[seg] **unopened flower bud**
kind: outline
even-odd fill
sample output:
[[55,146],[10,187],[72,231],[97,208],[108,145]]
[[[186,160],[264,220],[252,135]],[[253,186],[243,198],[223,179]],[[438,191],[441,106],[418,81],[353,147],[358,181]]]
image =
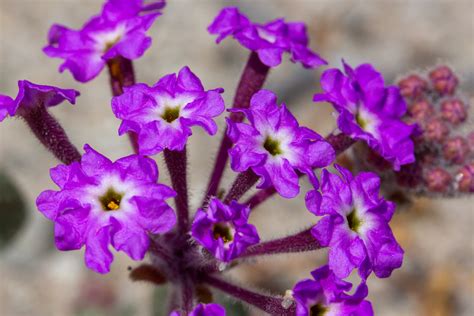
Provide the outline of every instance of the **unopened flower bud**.
[[469,146],[467,140],[459,136],[457,136],[446,140],[443,145],[443,157],[447,160],[453,163],[460,164],[464,162],[469,152]]
[[451,69],[446,66],[439,66],[430,72],[429,75],[434,88],[439,94],[444,95],[452,95],[454,92],[458,84],[458,79]]
[[474,191],[474,162],[472,162],[462,168],[461,168],[456,176],[456,179],[458,183],[458,190],[462,192],[469,192],[473,193]]
[[438,118],[432,118],[426,125],[424,129],[424,133],[423,134],[425,139],[429,141],[438,141],[436,142],[442,141],[448,136],[449,132],[448,126],[443,121]]
[[434,113],[434,109],[432,104],[431,104],[426,100],[421,100],[414,102],[410,107],[408,111],[410,116],[414,118],[418,121],[423,121],[431,117]]
[[419,76],[414,74],[411,75],[403,79],[398,83],[400,90],[401,93],[404,97],[416,99],[416,98],[420,97],[427,88],[427,82]]
[[467,117],[467,112],[465,106],[461,100],[457,99],[450,99],[442,102],[441,109],[441,114],[444,119],[452,123],[453,124],[458,124],[464,121]]
[[438,167],[430,170],[425,174],[424,178],[426,185],[428,189],[429,190],[433,192],[446,192],[449,187],[451,180],[451,176],[447,171],[443,169]]

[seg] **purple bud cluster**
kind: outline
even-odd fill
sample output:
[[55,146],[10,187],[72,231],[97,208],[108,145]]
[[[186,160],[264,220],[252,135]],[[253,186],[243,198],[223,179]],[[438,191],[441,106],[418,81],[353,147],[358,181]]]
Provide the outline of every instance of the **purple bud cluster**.
[[399,80],[398,85],[402,94],[408,105],[408,110],[403,119],[408,123],[417,125],[417,132],[412,136],[415,146],[416,161],[411,164],[405,165],[396,173],[383,168],[384,165],[379,156],[371,150],[357,146],[357,153],[368,159],[358,159],[358,163],[363,165],[367,168],[374,168],[380,171],[385,171],[386,177],[392,181],[386,181],[386,186],[398,189],[409,188],[417,193],[426,194],[440,194],[453,196],[459,193],[474,193],[474,144],[472,140],[474,133],[470,124],[469,116],[470,106],[468,100],[459,90],[459,79],[450,67],[443,65],[434,68],[426,73],[411,74]]

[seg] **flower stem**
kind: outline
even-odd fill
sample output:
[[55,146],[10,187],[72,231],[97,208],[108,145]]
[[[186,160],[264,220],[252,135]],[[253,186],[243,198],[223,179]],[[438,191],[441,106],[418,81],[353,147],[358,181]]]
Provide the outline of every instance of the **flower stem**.
[[188,277],[184,276],[181,280],[180,284],[181,296],[181,307],[182,309],[185,313],[185,315],[189,315],[187,314],[192,311],[193,307],[194,287],[193,283]]
[[248,248],[240,257],[250,257],[254,256],[287,253],[306,252],[315,250],[323,248],[311,234],[311,228],[303,231],[294,235],[289,236],[278,239],[268,241],[259,243]]
[[336,157],[340,154],[347,150],[349,148],[355,143],[354,139],[353,139],[347,135],[342,133],[335,135],[332,133],[326,137],[326,141],[329,142],[334,149],[336,154]]
[[[124,91],[124,87],[130,86],[135,84],[135,77],[133,65],[132,61],[128,59],[118,56],[108,61],[107,63],[109,71],[110,83],[112,91],[113,96],[117,96],[121,95]],[[137,136],[135,132],[128,132],[129,138],[135,153],[138,153],[138,143]]]
[[[270,68],[262,63],[255,52],[251,52],[247,63],[242,74],[234,99],[233,108],[248,108],[250,104],[250,99],[256,92],[262,88]],[[228,151],[232,145],[232,142],[227,135],[227,128],[221,142],[210,179],[203,203],[210,196],[216,195],[228,158]],[[244,117],[242,113],[234,113],[236,112],[230,114],[230,119],[236,122],[241,122]]]
[[175,190],[177,194],[175,198],[178,224],[178,232],[184,233],[188,229],[189,223],[188,193],[187,188],[187,162],[186,147],[181,151],[173,151],[166,149],[164,151],[164,158],[170,174],[173,189]]
[[295,315],[296,308],[294,303],[286,309],[283,306],[283,298],[256,293],[213,276],[209,275],[205,276],[203,281],[212,286],[232,296],[258,308],[271,315]]
[[257,175],[249,168],[248,170],[239,174],[238,175],[224,199],[224,203],[228,203],[234,200],[238,201],[250,188],[252,188],[259,179],[259,176]]
[[[356,142],[352,138],[342,133],[335,135],[331,133],[326,137],[326,141],[328,141],[334,149],[336,154],[336,157],[352,146]],[[248,204],[251,209],[253,209],[273,195],[276,191],[274,187],[271,187],[261,190],[260,190],[248,199],[244,204]],[[299,173],[300,177],[304,175],[303,173]]]
[[81,155],[74,145],[70,141],[65,131],[55,118],[50,114],[44,106],[39,105],[26,111],[21,117],[24,119],[31,130],[41,143],[62,162],[67,165],[75,161],[80,161]]

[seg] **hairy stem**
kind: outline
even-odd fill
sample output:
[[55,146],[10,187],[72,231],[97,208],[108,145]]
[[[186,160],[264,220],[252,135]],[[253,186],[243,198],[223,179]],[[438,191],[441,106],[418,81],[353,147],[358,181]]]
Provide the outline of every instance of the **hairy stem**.
[[204,276],[203,281],[212,286],[232,296],[258,308],[271,315],[295,315],[296,309],[294,303],[286,309],[283,306],[283,298],[256,293],[213,276]]
[[326,137],[326,141],[330,143],[330,145],[334,148],[336,155],[336,157],[351,147],[355,142],[352,138],[345,134],[341,133],[335,135],[332,133]]
[[181,307],[182,309],[185,313],[185,315],[189,315],[187,314],[192,311],[193,307],[194,288],[194,284],[193,283],[187,276],[183,276],[180,283],[181,297]]
[[[341,133],[336,135],[330,134],[326,137],[326,141],[328,141],[334,149],[336,154],[336,157],[345,151],[352,146],[355,142],[351,137]],[[265,189],[260,190],[248,199],[245,203],[252,209],[256,207],[273,195],[276,191],[274,187],[270,187]],[[304,175],[303,173],[299,173],[300,177]]]
[[322,247],[317,240],[313,237],[311,233],[311,229],[307,229],[303,231],[294,235],[289,236],[277,239],[259,243],[248,248],[240,257],[249,257],[254,256],[287,253],[306,252],[315,250],[323,248]]
[[67,165],[75,161],[80,161],[81,155],[74,145],[70,141],[65,131],[55,118],[50,114],[44,106],[40,105],[26,111],[21,117],[24,119],[31,130],[40,142],[62,162]]
[[[262,88],[270,68],[263,64],[255,52],[251,52],[247,63],[242,74],[234,99],[233,108],[248,108],[250,103],[250,99],[256,92]],[[228,158],[228,151],[231,147],[232,143],[230,139],[227,135],[227,128],[223,136],[218,152],[203,203],[210,196],[216,195]],[[242,113],[232,113],[229,118],[235,122],[241,122],[244,117]]]
[[224,203],[228,203],[233,200],[237,201],[251,188],[252,188],[259,179],[259,176],[254,173],[251,168],[246,171],[241,173],[237,176],[228,193],[224,199]]
[[173,188],[177,194],[175,198],[178,224],[178,232],[184,233],[188,229],[189,223],[188,191],[187,190],[187,162],[186,147],[181,151],[172,151],[165,149],[164,152],[165,161],[169,171]]
[[[132,61],[123,57],[119,56],[108,61],[107,63],[109,71],[110,83],[112,91],[113,96],[117,96],[121,95],[124,91],[124,87],[130,86],[135,84],[135,77],[133,65]],[[138,153],[138,142],[136,133],[132,132],[128,132],[129,138],[135,153]]]

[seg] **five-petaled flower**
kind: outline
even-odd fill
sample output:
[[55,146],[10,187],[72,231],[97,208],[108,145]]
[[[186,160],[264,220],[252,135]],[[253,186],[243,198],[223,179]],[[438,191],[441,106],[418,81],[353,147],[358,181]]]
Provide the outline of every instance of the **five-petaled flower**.
[[220,94],[224,91],[221,88],[205,91],[198,77],[187,67],[183,67],[178,74],[169,74],[160,79],[154,86],[150,87],[144,84],[139,84],[126,88],[124,94],[112,99],[112,108],[115,114],[122,122],[119,130],[120,134],[130,131],[137,133],[140,154],[152,155],[160,152],[165,149],[177,151],[182,150],[186,144],[188,138],[192,133],[190,126],[198,125],[205,129],[209,134],[214,135],[217,131],[217,125],[212,119],[221,114],[225,108],[224,101]]
[[358,268],[360,276],[365,279],[373,270],[377,277],[388,277],[395,268],[399,268],[402,264],[403,256],[403,251],[395,239],[388,223],[391,219],[395,210],[395,204],[379,196],[380,184],[380,179],[376,174],[369,172],[362,172],[354,177],[347,169],[334,165],[342,177],[323,170],[321,178],[321,194],[315,190],[308,192],[306,198],[307,208],[316,215],[323,216],[313,228],[312,233],[322,246],[330,246],[328,263],[330,267],[339,278],[346,278],[354,268]]
[[365,299],[368,293],[367,285],[363,282],[358,286],[354,294],[348,296],[347,292],[351,290],[352,284],[337,277],[330,269],[327,265],[326,265],[311,272],[314,279],[306,279],[299,282],[293,287],[293,296],[296,302],[296,316],[317,316],[328,315],[341,316],[345,315],[360,316],[369,316],[373,315],[373,310],[370,302]]
[[386,160],[390,162],[395,170],[399,170],[401,165],[408,164],[415,161],[414,146],[411,135],[416,132],[416,125],[408,125],[402,121],[401,117],[405,114],[407,107],[405,102],[401,95],[398,87],[394,86],[385,87],[382,75],[369,64],[363,64],[354,69],[344,63],[345,76],[339,69],[329,69],[324,72],[321,79],[321,83],[324,93],[314,95],[314,102],[325,101],[331,102],[339,114],[337,121],[338,126],[341,131],[355,139],[365,141],[370,147],[376,151]]
[[145,5],[142,0],[109,0],[104,4],[101,14],[93,17],[79,30],[73,30],[61,25],[56,24],[51,27],[48,36],[48,44],[43,51],[50,57],[65,59],[59,69],[62,73],[66,68],[71,72],[75,79],[81,82],[86,82],[96,77],[104,67],[108,61],[118,56],[132,60],[141,57],[150,46],[152,39],[145,34],[160,13],[154,12],[164,7],[164,1],[158,1]]
[[232,200],[228,206],[213,196],[209,202],[207,209],[199,209],[195,216],[191,231],[194,238],[218,259],[225,262],[228,262],[238,257],[248,247],[259,242],[258,232],[254,226],[248,223],[248,219],[250,210],[248,206],[240,204]]
[[55,222],[55,245],[61,250],[73,250],[86,246],[85,261],[89,268],[102,274],[109,271],[113,256],[109,249],[109,243],[117,250],[122,250],[134,260],[142,260],[149,246],[149,234],[155,234],[169,231],[177,221],[174,212],[164,201],[175,195],[174,191],[165,185],[157,183],[158,171],[156,163],[152,159],[136,155],[128,156],[113,162],[86,145],[85,152],[80,162],[74,162],[69,165],[59,165],[51,170],[51,178],[60,187],[59,191],[48,190],[41,193],[37,200],[38,209],[49,219]]
[[319,56],[308,48],[308,38],[305,23],[293,22],[288,23],[281,19],[277,19],[266,24],[259,24],[253,23],[235,7],[229,7],[222,10],[208,28],[209,33],[218,35],[217,40],[218,43],[226,37],[232,35],[243,46],[257,53],[262,63],[270,67],[277,67],[281,62],[282,56],[284,52],[290,53],[292,62],[299,62],[306,68],[315,68],[328,63]]
[[295,117],[289,112],[284,104],[278,107],[276,94],[267,90],[261,90],[252,97],[249,109],[233,110],[243,112],[247,117],[250,124],[244,123],[236,123],[229,119],[227,120],[229,136],[235,145],[229,151],[232,169],[237,172],[243,172],[250,168],[263,179],[257,188],[264,188],[273,186],[280,195],[286,198],[295,197],[299,192],[299,176],[297,171],[307,174],[313,184],[317,186],[318,181],[313,169],[328,166],[335,158],[335,153],[332,147],[317,133],[305,127],[300,127]]
[[0,95],[0,123],[8,114],[11,116],[19,115],[20,116],[27,114],[31,110],[37,107],[46,107],[44,108],[55,106],[65,101],[75,104],[76,97],[80,95],[78,91],[71,89],[63,89],[52,86],[42,85],[35,84],[26,80],[20,80],[18,83],[19,90],[15,99],[5,95]]

